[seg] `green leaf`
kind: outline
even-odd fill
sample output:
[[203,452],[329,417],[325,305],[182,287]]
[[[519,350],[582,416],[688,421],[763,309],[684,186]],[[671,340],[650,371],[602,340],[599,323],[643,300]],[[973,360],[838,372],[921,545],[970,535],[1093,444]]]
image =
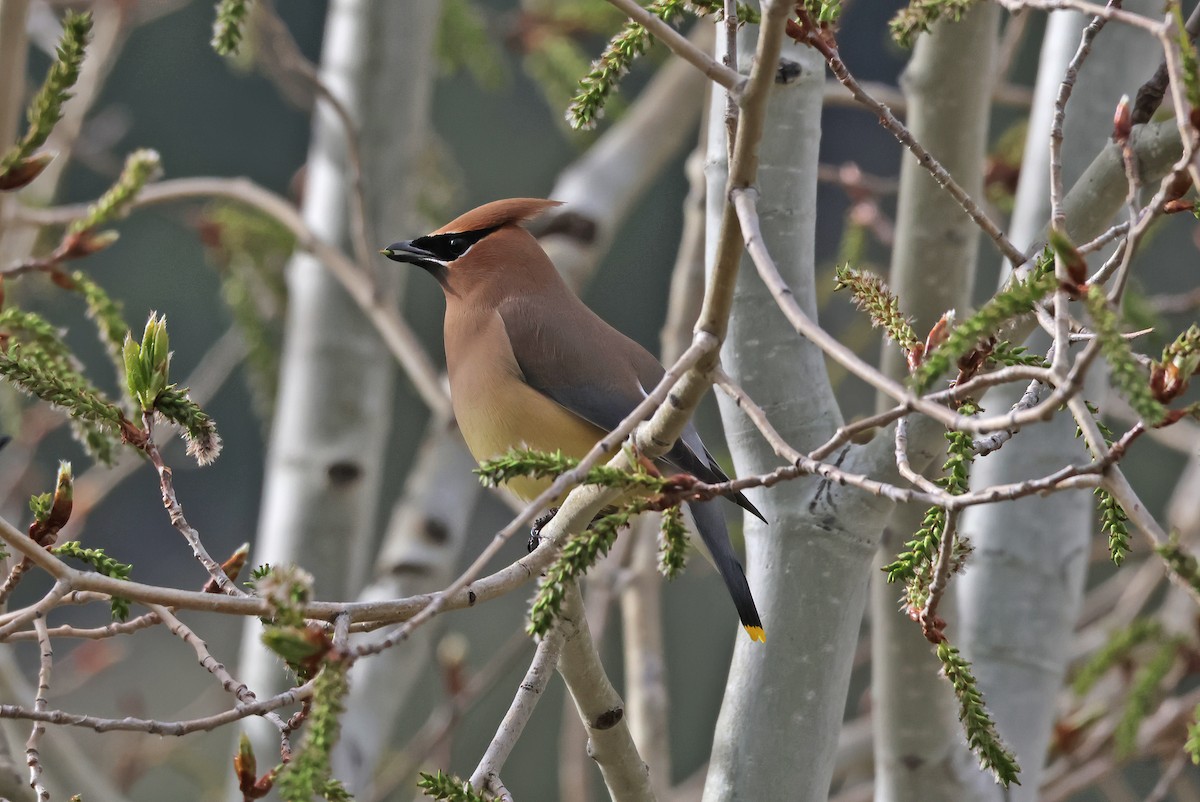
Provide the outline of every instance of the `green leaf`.
[[1156,708],[1160,686],[1174,664],[1183,644],[1179,638],[1173,638],[1162,644],[1152,657],[1136,673],[1133,679],[1125,709],[1114,733],[1115,751],[1118,757],[1130,757],[1136,753],[1138,732],[1143,721]]
[[957,22],[970,7],[976,4],[979,0],[910,0],[908,7],[898,12],[889,24],[893,39],[903,47],[912,47],[918,35],[929,30],[930,26],[943,17]]
[[63,30],[53,63],[42,86],[34,97],[27,111],[28,129],[19,143],[8,150],[0,160],[0,183],[6,183],[5,179],[15,170],[19,170],[33,155],[35,150],[43,145],[62,116],[62,106],[71,96],[70,90],[78,79],[80,67],[92,29],[92,18],[90,12],[79,14],[68,11],[63,18]]
[[251,0],[219,0],[216,6],[211,45],[218,55],[229,56],[238,54],[243,38],[243,31],[251,6]]
[[147,183],[156,180],[161,174],[161,158],[156,151],[149,149],[139,149],[128,155],[123,169],[116,182],[95,202],[90,205],[84,215],[70,224],[67,236],[82,234],[126,217],[134,200]]
[[106,291],[82,271],[76,271],[71,276],[72,289],[82,296],[86,304],[88,317],[93,320],[99,336],[116,368],[120,381],[125,384],[125,365],[123,353],[123,340],[129,328],[123,316],[121,305],[110,297]]
[[1002,325],[1016,317],[1032,312],[1036,304],[1054,290],[1056,283],[1052,273],[1035,273],[1022,281],[1014,282],[987,302],[976,312],[954,327],[942,343],[927,354],[924,361],[913,374],[912,385],[917,392],[926,392],[937,378],[953,368],[961,357],[974,350],[982,340],[995,334]]
[[483,89],[496,90],[506,85],[507,77],[501,51],[489,33],[487,16],[477,3],[467,0],[443,0],[437,50],[439,61],[444,72],[451,74],[466,70]]
[[531,607],[529,624],[527,630],[531,635],[544,636],[550,629],[560,613],[566,590],[567,583],[586,572],[611,549],[619,530],[629,525],[631,519],[647,509],[649,501],[645,499],[638,499],[627,503],[615,511],[593,521],[585,531],[568,539],[555,562],[547,570]]
[[[133,565],[121,562],[110,556],[101,548],[85,548],[77,541],[68,541],[52,549],[52,553],[59,557],[76,559],[89,565],[100,574],[123,581],[129,581]],[[130,612],[130,600],[112,595],[110,599],[111,613],[114,620],[126,621]]]
[[1155,547],[1154,551],[1162,558],[1171,572],[1181,580],[1190,586],[1196,594],[1200,596],[1200,561],[1180,544],[1177,532],[1173,532],[1167,543]]
[[1166,414],[1166,407],[1155,398],[1151,389],[1150,377],[1135,358],[1128,340],[1122,336],[1119,314],[1109,304],[1103,286],[1091,285],[1083,299],[1092,320],[1095,335],[1099,341],[1101,351],[1109,365],[1112,384],[1148,426],[1154,426],[1161,422]]
[[1192,713],[1192,721],[1188,726],[1187,735],[1187,739],[1184,746],[1184,750],[1189,756],[1193,764],[1200,765],[1200,704]]
[[12,345],[7,354],[0,354],[0,377],[6,378],[22,390],[66,411],[73,419],[98,426],[107,430],[117,430],[124,421],[124,417],[120,409],[110,402],[78,373],[73,371],[50,371],[37,358],[27,359],[21,346]]
[[677,506],[663,510],[661,518],[659,546],[659,571],[666,579],[673,579],[680,575],[686,566],[687,559],[688,539],[687,531],[683,521],[682,510]]
[[899,301],[880,277],[868,271],[852,269],[848,264],[835,268],[835,291],[849,288],[855,306],[868,314],[874,327],[881,328],[890,340],[895,343],[906,353],[911,353],[920,343],[912,327],[912,320],[900,312]]
[[187,443],[186,453],[195,459],[198,465],[205,466],[210,464],[219,456],[223,444],[213,419],[191,400],[187,388],[181,389],[171,385],[165,388],[158,394],[154,403],[154,409],[164,417],[180,426],[183,436]]
[[417,786],[423,790],[425,796],[438,800],[445,800],[449,802],[484,802],[484,797],[473,789],[469,781],[465,781],[458,777],[445,774],[439,769],[435,774],[420,772]]
[[128,333],[123,347],[123,354],[128,388],[131,397],[144,413],[152,411],[159,396],[169,385],[169,366],[171,354],[165,316],[160,317],[156,312],[152,312],[147,321],[140,344],[133,340],[132,333]]
[[951,684],[960,706],[959,719],[965,730],[969,747],[979,760],[981,768],[991,772],[998,783],[1007,789],[1011,784],[1019,784],[1019,766],[1014,755],[1001,740],[973,675],[970,663],[962,657],[958,650],[943,640],[937,647],[937,655],[943,666],[943,674]]
[[348,661],[330,659],[325,662],[316,678],[304,738],[298,750],[277,776],[275,787],[284,802],[307,802],[317,795],[336,802],[353,799],[340,782],[332,776],[331,757],[341,731],[340,717],[344,709],[344,698],[349,689],[347,674],[350,666]]
[[[599,58],[594,62],[590,71],[580,80],[577,93],[572,99],[567,111],[567,120],[573,128],[587,130],[593,129],[603,114],[604,107],[622,79],[628,72],[633,62],[647,51],[652,41],[652,37],[644,26],[637,22],[627,21],[619,33],[612,38]],[[687,5],[686,0],[657,0],[646,7],[652,14],[669,23],[681,18]]]

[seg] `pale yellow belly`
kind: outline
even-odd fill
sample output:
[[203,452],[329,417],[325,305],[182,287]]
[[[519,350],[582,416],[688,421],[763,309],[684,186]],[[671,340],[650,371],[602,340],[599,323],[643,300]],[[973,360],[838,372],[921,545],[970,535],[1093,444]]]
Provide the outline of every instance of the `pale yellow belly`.
[[[606,433],[525,384],[507,342],[502,323],[497,315],[483,321],[469,347],[457,348],[450,372],[453,409],[471,454],[480,462],[502,454],[513,448],[526,448],[549,452],[559,451],[578,460]],[[514,479],[506,485],[521,498],[531,501],[550,484],[550,480]]]
[[[480,462],[502,454],[512,448],[527,448],[545,452],[561,451],[564,455],[578,459],[583,457],[605,433],[519,381],[504,382],[504,391],[476,395],[473,399],[454,403],[458,422],[471,453]],[[551,480],[523,478],[510,480],[506,486],[523,499],[530,500],[547,488]]]

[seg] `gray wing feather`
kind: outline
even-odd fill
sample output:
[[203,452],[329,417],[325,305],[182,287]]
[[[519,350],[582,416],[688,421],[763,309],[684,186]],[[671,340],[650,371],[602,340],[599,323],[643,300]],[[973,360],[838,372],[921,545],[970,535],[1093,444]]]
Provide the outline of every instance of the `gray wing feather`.
[[[498,307],[516,359],[527,384],[580,417],[606,431],[612,431],[646,396],[645,388],[657,385],[666,371],[649,352],[604,322],[573,295],[542,304],[537,314],[530,309],[528,299],[514,298]],[[662,461],[710,484],[729,480],[703,444],[691,422]],[[729,498],[765,522],[765,517],[739,492]],[[546,321],[545,310],[554,309],[554,319]]]

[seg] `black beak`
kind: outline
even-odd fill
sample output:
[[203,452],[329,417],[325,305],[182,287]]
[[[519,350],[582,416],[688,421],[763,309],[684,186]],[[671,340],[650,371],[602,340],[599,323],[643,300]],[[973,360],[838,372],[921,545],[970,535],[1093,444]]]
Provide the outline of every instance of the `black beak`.
[[381,254],[394,261],[408,263],[420,266],[427,269],[436,269],[442,266],[433,253],[414,245],[409,240],[391,244],[386,248],[380,250]]

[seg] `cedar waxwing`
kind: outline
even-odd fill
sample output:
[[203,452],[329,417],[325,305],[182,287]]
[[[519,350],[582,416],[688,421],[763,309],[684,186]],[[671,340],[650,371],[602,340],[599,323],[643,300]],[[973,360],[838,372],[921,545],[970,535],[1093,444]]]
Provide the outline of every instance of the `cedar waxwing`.
[[[608,432],[617,426],[661,379],[665,370],[649,352],[608,325],[574,295],[532,235],[518,224],[559,203],[540,199],[507,199],[476,208],[430,234],[408,242],[397,242],[380,252],[390,259],[420,266],[438,279],[446,299],[444,338],[453,409],[469,450],[481,462],[519,446],[581,458]],[[765,641],[765,634],[742,567],[731,547],[722,512],[715,501],[689,503],[696,527],[732,597],[741,622],[753,640]],[[691,423],[661,462],[714,484],[728,479],[703,444]],[[550,481],[518,477],[506,485],[524,500],[533,500]],[[765,522],[763,517],[741,492],[729,498]]]

